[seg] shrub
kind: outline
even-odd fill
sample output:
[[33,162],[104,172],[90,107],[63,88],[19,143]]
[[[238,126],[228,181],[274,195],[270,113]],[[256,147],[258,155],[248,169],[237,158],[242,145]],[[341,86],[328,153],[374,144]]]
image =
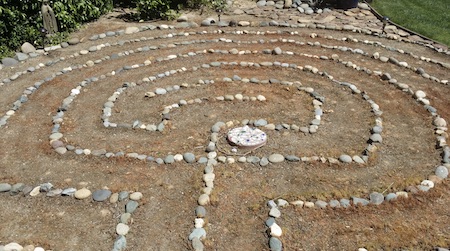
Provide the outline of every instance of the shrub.
[[[43,26],[42,17],[40,13],[41,7],[41,1],[35,0],[0,0],[0,58],[13,55],[13,52],[18,50],[22,43],[27,42],[38,44],[41,36],[39,30]],[[55,0],[53,4],[51,5],[55,13],[56,18],[59,24],[59,30],[63,32],[69,32],[79,28],[82,23],[88,22],[97,19],[101,15],[110,11],[113,7],[113,0]]]

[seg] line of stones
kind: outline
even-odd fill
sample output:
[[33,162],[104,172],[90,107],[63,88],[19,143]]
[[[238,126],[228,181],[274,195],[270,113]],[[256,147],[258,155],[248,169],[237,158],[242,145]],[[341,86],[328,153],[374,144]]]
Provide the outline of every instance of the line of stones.
[[[84,153],[90,153],[90,151],[85,149],[86,150],[83,150],[77,149],[79,154]],[[171,55],[166,59],[173,59],[177,57],[176,55]],[[57,131],[59,129],[58,124],[56,124],[54,130],[52,131]],[[134,65],[130,67],[130,69],[139,67],[139,65]],[[66,151],[59,147],[55,147],[58,149],[62,151]],[[286,54],[291,55],[294,53],[286,52]],[[57,121],[58,121],[62,118],[57,117],[56,120]],[[61,112],[59,112],[57,116],[61,114]],[[141,157],[141,155],[138,155],[138,157]],[[167,75],[167,71],[165,74],[166,75]],[[163,74],[162,74],[163,77],[165,75]],[[192,54],[190,55],[194,55],[196,54]],[[346,156],[345,156],[345,157],[349,158]],[[73,94],[75,93],[70,93]],[[147,61],[146,63],[148,63]],[[159,77],[161,77],[160,75]],[[314,69],[313,70],[314,72]]]
[[[21,105],[28,100],[28,95],[32,94],[43,82],[49,81],[55,77],[77,68],[88,67],[101,63],[103,61],[132,54],[136,51],[130,50],[124,52],[93,61],[89,60],[85,65],[74,66],[65,68],[61,71],[47,78],[42,82],[36,82],[34,86],[31,86],[26,89],[21,97],[13,104],[13,108],[7,112],[0,120],[0,128],[5,125],[9,117],[12,116]],[[117,45],[122,45],[128,42],[138,42],[147,40],[169,38],[175,36],[187,36],[190,34],[205,34],[209,32],[193,32],[189,33],[172,33],[155,38],[151,37],[119,42],[112,45],[109,44],[105,45],[104,44],[93,46],[89,50],[82,50],[69,56],[69,58],[75,57],[99,50],[102,48]],[[421,68],[415,68],[411,67],[405,62],[400,62],[396,59],[392,57],[389,58],[381,56],[376,52],[371,56],[376,59],[380,59],[381,62],[391,62],[395,64],[412,70],[419,74],[423,77],[444,84],[449,84],[448,80],[440,80],[437,78],[428,74]],[[360,49],[352,49],[347,47],[322,45],[318,42],[315,43],[309,42],[307,44],[311,46],[320,46],[331,49],[337,49],[343,51],[349,51],[366,56],[369,55]],[[242,43],[262,43],[265,41],[234,41],[230,39],[221,38],[208,41],[203,39],[199,42],[217,42],[221,41],[229,43],[229,42]],[[274,39],[269,42],[287,42],[294,43],[298,45],[305,45],[305,42],[299,42],[294,40],[280,39]],[[159,49],[156,46],[137,48],[137,52],[146,52],[144,51]],[[50,61],[45,65],[51,65],[66,59],[63,57],[54,61]],[[195,41],[191,42],[182,42],[177,44],[185,45],[197,42]],[[249,32],[236,31],[232,34],[246,34]],[[268,31],[267,34],[283,33],[281,31],[271,32]],[[233,54],[242,54],[241,51],[236,52],[236,50],[230,52]],[[431,59],[430,61],[444,66],[443,64]],[[334,53],[331,58],[336,59],[338,56]],[[137,66],[135,65],[131,66],[126,66],[123,68],[132,68]],[[321,56],[320,59],[328,59],[328,56]],[[352,67],[352,62],[347,62],[347,66]],[[219,30],[212,33],[223,33],[223,31]],[[42,63],[35,67],[45,67]],[[298,32],[287,32],[290,34],[298,34]],[[168,47],[167,45],[160,45],[161,48]],[[271,53],[268,49],[263,52],[266,53]],[[316,33],[312,33],[311,36],[316,37]],[[405,53],[401,50],[396,50],[401,53]],[[158,58],[157,61],[161,61],[164,59]],[[154,25],[152,29],[156,29]],[[282,49],[276,48],[280,51]],[[289,54],[293,52],[286,52]],[[260,32],[256,32],[258,35]],[[265,34],[264,32],[260,34]],[[17,75],[14,79],[18,77]]]
[[[15,196],[21,194],[24,196],[36,197],[43,193],[47,197],[72,197],[79,200],[90,199],[94,202],[102,202],[109,199],[109,203],[114,204],[124,202],[124,213],[121,213],[119,222],[114,229],[117,236],[112,251],[120,251],[125,249],[126,245],[126,236],[130,229],[129,225],[132,221],[132,215],[139,206],[138,201],[142,199],[143,195],[141,192],[135,192],[131,193],[127,191],[122,191],[118,193],[113,193],[107,189],[100,189],[92,192],[83,186],[87,185],[82,182],[83,188],[77,190],[76,188],[72,187],[63,189],[54,187],[51,183],[47,182],[34,187],[26,185],[22,183],[17,183],[12,185],[8,183],[0,183],[0,193],[9,193],[10,196]],[[22,250],[25,248],[16,243],[11,243],[4,246],[0,246],[0,250],[2,247],[6,250]],[[31,244],[26,250],[43,251],[44,249],[40,247],[33,248]]]
[[[98,64],[103,61],[135,53],[132,49],[124,52],[93,61],[87,61],[85,65],[80,66],[66,67],[61,71],[47,78],[40,82],[36,82],[33,86],[28,87],[20,98],[13,104],[13,108],[7,112],[0,120],[0,127],[4,126],[8,118],[14,114],[15,112],[23,103],[28,101],[28,95],[32,94],[43,83],[51,80],[55,77],[68,72],[74,69],[93,66],[94,64]],[[448,84],[448,80],[440,80],[437,78],[428,74],[421,68],[415,68],[411,67],[405,62],[400,62],[396,59],[392,57],[389,58],[380,56],[378,52],[375,52],[372,56],[373,58],[378,59],[382,62],[391,62],[395,64],[412,70],[419,74],[423,77],[444,84]],[[315,43],[309,42],[307,44],[313,46],[321,46],[325,48],[336,49],[343,51],[348,51],[366,56],[369,55],[360,49],[352,49],[347,47],[322,45],[318,42]],[[228,42],[243,43],[262,43],[265,41],[235,41],[228,39],[222,38],[208,41],[204,40],[199,42],[218,42],[220,41],[230,43]],[[280,39],[274,39],[269,42],[287,42],[294,43],[298,45],[305,45],[305,42],[299,42],[294,40]],[[187,36],[192,33],[177,33],[159,36],[158,38],[164,38],[176,36]],[[68,58],[70,58],[96,51],[98,49],[90,49],[90,51],[84,50],[80,51],[80,53],[75,53]],[[146,52],[144,51],[159,49],[155,46],[139,48],[138,47],[137,52]],[[244,54],[248,52],[243,51],[231,50],[230,53],[235,54]],[[147,38],[144,38],[132,40],[133,41],[150,40],[156,38],[151,37]],[[58,60],[49,62],[45,65],[49,65],[59,62],[59,60],[65,60],[65,58],[61,58]],[[112,46],[103,44],[96,46],[92,46],[100,49],[107,46]],[[347,62],[347,67],[354,67],[353,62]],[[136,64],[131,66],[125,66],[124,69],[130,69],[128,68],[138,67]],[[191,42],[177,43],[184,45],[194,43],[197,41]],[[338,57],[335,53],[330,57],[333,59],[337,59]],[[280,50],[278,46],[273,54],[277,54]],[[320,59],[328,59],[328,56],[321,56]],[[263,53],[271,53],[271,50],[267,49]],[[157,61],[163,61],[164,59],[158,57]],[[38,67],[44,67],[44,64],[40,63]],[[121,43],[119,42],[114,44],[115,45],[126,43],[126,42]],[[160,45],[161,49],[167,46],[165,45]],[[237,34],[243,34],[245,33],[237,31]],[[290,56],[293,52],[286,52]],[[170,55],[169,57],[176,57],[176,55]],[[205,34],[205,32],[197,32],[201,34]],[[439,63],[437,61],[431,60],[434,62]],[[219,30],[218,33],[223,32]]]
[[[53,117],[54,126],[50,137],[50,143],[57,153],[64,154],[68,150],[74,150],[76,154],[92,154],[96,156],[100,156],[104,155],[108,157],[119,156],[123,156],[124,152],[121,152],[114,154],[103,149],[91,151],[90,149],[75,149],[75,147],[71,145],[65,146],[63,142],[59,139],[63,138],[63,134],[59,132],[60,126],[63,120],[64,110],[67,110],[70,104],[80,92],[80,89],[91,82],[86,81],[82,81],[76,89],[73,89],[69,97],[65,98],[59,112]],[[346,163],[354,161],[361,164],[367,162],[369,152],[373,152],[376,148],[373,144],[369,144],[368,148],[366,149],[361,157],[356,155],[352,157],[344,154],[339,156],[339,160]],[[318,71],[318,69],[310,66],[300,67],[294,64],[275,62],[263,62],[261,65],[266,67],[271,66],[289,67],[294,69],[307,70],[322,75],[323,73]],[[173,163],[175,160],[173,155],[166,156],[164,159],[151,157],[144,154],[132,153],[128,153],[126,156],[150,161],[155,160],[159,163]],[[376,124],[374,128],[374,133],[370,136],[371,143],[381,143],[382,139],[380,134],[382,130],[382,121],[379,117],[375,120]],[[201,65],[203,68],[216,67],[223,65],[259,66],[260,68],[260,64],[242,62],[239,64],[236,62],[229,63],[225,62],[211,62],[213,63]],[[371,104],[373,111],[376,115],[381,115],[378,105],[368,98],[367,94],[363,94],[363,98],[367,100]],[[167,72],[146,78],[145,81],[153,81],[157,79],[172,75],[170,71],[165,71]],[[355,93],[361,93],[355,86],[347,83],[345,85],[351,89]],[[172,60],[178,57],[175,55],[170,55],[163,60]],[[332,163],[339,163],[335,158],[329,158],[325,160]],[[183,72],[187,70],[184,67],[177,70],[173,70],[172,73]],[[156,128],[159,130],[163,130],[164,126],[164,121]],[[147,60],[144,65],[150,65],[152,62]],[[192,54],[188,52],[187,56],[193,56],[197,55],[196,53]],[[135,69],[140,67],[140,65],[134,65],[136,66],[129,69]],[[298,161],[299,157],[293,157],[294,161]],[[330,80],[334,78],[331,76],[327,75]],[[199,67],[193,67],[194,72]],[[308,157],[303,157],[304,161],[308,159]],[[323,156],[320,160],[324,161]],[[206,53],[206,51],[202,51],[201,53]],[[302,53],[298,55],[304,56]],[[255,80],[255,82],[259,82],[259,80]],[[177,154],[177,156],[181,156],[181,154]],[[296,54],[292,53],[290,55]]]
[[[126,32],[123,30],[115,31],[117,32],[110,31],[100,34],[94,35],[89,39],[92,41],[103,38],[114,36],[127,35],[135,33],[149,30],[160,29],[162,30],[167,29],[175,29],[176,27],[169,25],[161,24],[163,25],[155,26],[151,25],[138,27],[129,27],[134,29],[130,32]],[[41,63],[35,67],[29,67],[26,71],[18,72],[9,78],[3,80],[0,84],[1,87],[4,83],[8,83],[16,79],[21,75],[25,74],[28,72],[33,72],[37,69],[43,67]],[[364,39],[364,43],[382,47],[390,50],[405,54],[404,50],[398,49],[388,46],[383,46],[380,42],[376,42],[365,40]],[[419,57],[411,53],[405,52],[409,55],[417,59],[442,65],[443,67],[443,64],[435,60],[428,58],[423,57]],[[82,55],[99,50],[103,47],[100,45],[96,46],[92,46],[87,50],[82,50]],[[344,41],[359,42],[357,39],[351,38],[344,38],[340,39],[332,38],[332,36],[322,36],[327,39],[332,39]],[[119,41],[116,45],[122,45],[128,42],[139,42],[143,40],[150,39],[154,38],[144,38],[125,41]],[[264,34],[264,32],[233,31],[230,33],[239,34]],[[51,65],[56,63],[60,61],[64,61],[66,59],[62,57],[54,61],[50,61],[45,64],[47,65]],[[174,36],[178,34],[173,33],[166,36],[162,36],[159,38],[169,38]],[[221,30],[211,32],[214,33],[227,33]],[[311,37],[315,37],[320,36],[312,32]],[[299,33],[297,32],[286,32],[292,35]],[[209,32],[197,32],[197,34],[206,34]],[[268,30],[267,34],[274,34],[274,32],[269,32]],[[69,57],[75,56],[79,53],[74,54]],[[277,31],[278,34],[282,33],[282,31]],[[428,75],[425,73],[417,72],[423,74]],[[434,49],[434,46],[429,45]],[[190,32],[191,34],[196,32]],[[53,48],[57,50],[57,47]],[[443,51],[437,50],[439,52]]]
[[[304,91],[313,97],[314,114],[314,118],[310,123],[309,127],[299,127],[295,124],[291,125],[284,123],[276,126],[272,124],[268,125],[264,119],[254,121],[253,125],[257,127],[262,126],[274,130],[290,129],[307,133],[314,133],[317,131],[323,112],[321,108],[324,98],[321,96],[310,87],[302,87],[300,82],[296,81],[295,85],[300,90]],[[134,120],[132,124],[110,122],[108,118],[111,116],[111,110],[114,106],[114,102],[118,99],[119,95],[129,87],[136,86],[136,83],[124,83],[123,87],[117,89],[104,105],[102,120],[105,127],[114,127],[136,128],[145,129],[149,131],[163,131],[164,127],[164,122],[161,122],[158,126],[154,124],[149,124],[147,125],[138,120]],[[164,95],[173,91],[177,91],[181,88],[186,88],[200,86],[206,84],[214,84],[214,80],[199,80],[197,85],[190,85],[186,83],[181,84],[181,87],[177,85],[165,87],[166,88],[158,88],[153,92],[147,92],[144,96],[151,98],[157,95]],[[162,117],[162,121],[170,119],[169,113],[172,109],[196,103],[202,103],[202,100],[210,100],[204,97],[190,100],[181,100],[177,103],[165,106],[163,111],[161,113]],[[269,83],[273,84],[280,83],[284,85],[293,85],[293,82],[285,81],[280,81],[276,79],[262,80],[260,81],[255,78],[250,79],[246,78],[242,79],[236,75],[231,78],[227,77],[223,78],[223,82],[240,81],[243,83]],[[259,95],[250,97],[239,94],[233,95],[228,95],[215,97],[213,100],[222,101],[232,101],[235,99],[239,101],[259,101],[263,102],[267,100],[263,95]]]

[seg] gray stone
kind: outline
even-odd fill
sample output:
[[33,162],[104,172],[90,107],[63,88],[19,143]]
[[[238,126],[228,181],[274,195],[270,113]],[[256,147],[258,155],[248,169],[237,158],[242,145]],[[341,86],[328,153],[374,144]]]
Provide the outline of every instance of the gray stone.
[[[21,183],[17,183],[13,185],[12,184],[10,191],[9,190],[11,196],[12,195],[16,195],[22,191],[23,191],[23,190],[25,186],[25,184]],[[0,189],[1,191],[1,187]]]
[[277,207],[274,207],[270,209],[269,216],[271,216],[275,218],[279,218],[281,216],[281,212],[280,211]]
[[192,240],[192,246],[194,250],[195,251],[202,251],[204,250],[204,246],[202,242],[201,242],[199,238],[195,237]]
[[206,232],[204,228],[197,228],[193,230],[189,236],[189,240],[191,240],[191,242],[194,238],[198,238],[200,240],[204,238],[205,236],[206,238]]
[[282,251],[282,243],[279,239],[275,237],[271,237],[269,240],[269,246],[271,251]]
[[265,0],[261,0],[256,3],[257,7],[262,7],[266,5],[266,1]]
[[285,155],[285,159],[288,161],[293,162],[298,162],[302,159],[294,155],[288,155],[286,157]]
[[370,136],[370,140],[373,142],[380,143],[382,143],[382,136],[380,134],[376,133],[375,133]]
[[322,209],[326,208],[328,204],[327,202],[321,200],[317,200],[315,203],[315,206]]
[[21,49],[22,52],[27,54],[33,52],[37,51],[36,50],[36,49],[33,45],[28,42],[24,42],[26,43],[22,44]]
[[129,192],[125,191],[121,191],[120,193],[119,191],[118,201],[122,201],[128,198],[129,194]]
[[101,189],[93,192],[92,196],[94,201],[98,201],[99,202],[107,200],[111,195],[113,193],[109,190],[103,189]]
[[262,157],[259,164],[261,165],[259,166],[267,166],[269,164],[269,160],[265,157]]
[[341,199],[340,202],[341,206],[345,208],[349,207],[350,205],[350,200],[346,199]]
[[195,208],[195,213],[196,217],[200,218],[204,218],[206,215],[206,209],[202,206],[197,206],[196,210]]
[[57,189],[53,189],[48,192],[47,192],[46,196],[49,197],[54,197],[60,195],[61,195],[61,194],[63,190],[58,188]]
[[192,153],[184,153],[183,156],[184,160],[188,163],[192,163],[195,162],[195,155]]
[[46,192],[50,191],[53,187],[53,185],[52,184],[47,182],[47,183],[40,184],[40,192]]
[[68,188],[64,189],[61,193],[61,195],[68,196],[73,196],[75,194],[76,190],[75,188]]
[[203,164],[208,162],[208,158],[204,157],[200,157],[198,161],[198,163]]
[[7,58],[3,58],[1,61],[3,66],[7,67],[12,66],[13,66],[19,63],[19,61],[13,58],[5,57]]
[[352,197],[353,203],[355,205],[360,205],[365,206],[369,204],[369,201],[366,199],[356,197]]
[[164,163],[167,164],[171,164],[175,162],[174,156],[173,155],[169,155],[164,159]]
[[10,184],[6,183],[0,183],[0,192],[7,192],[11,190],[12,186]]
[[131,221],[131,214],[129,213],[123,213],[120,217],[120,222],[124,224],[129,224]]
[[246,161],[249,163],[251,163],[255,164],[260,162],[261,160],[259,157],[255,156],[251,156],[247,157]]
[[81,41],[77,38],[72,38],[67,41],[69,44],[70,45],[75,45],[79,43]]
[[442,179],[446,179],[447,178],[449,173],[447,167],[443,166],[438,166],[436,169],[435,173],[436,175],[437,176]]
[[394,193],[390,193],[386,195],[385,200],[387,201],[391,201],[397,199],[397,195]]
[[329,205],[331,208],[335,208],[340,207],[340,202],[337,200],[330,200]]
[[130,213],[130,214],[134,212],[137,208],[139,206],[138,202],[134,201],[135,200],[131,200],[126,204],[125,209],[126,213]]
[[370,201],[371,204],[380,205],[382,202],[383,204],[384,198],[383,194],[377,192],[373,192],[369,195]]
[[270,228],[275,222],[275,218],[271,217],[269,217],[265,222],[266,226]]
[[263,119],[258,119],[258,120],[254,122],[254,126],[260,126],[258,127],[262,126],[266,126],[267,125],[267,121]]
[[282,52],[281,48],[277,47],[273,50],[273,54],[278,55],[282,54]]
[[119,235],[115,241],[114,243],[113,250],[111,251],[122,251],[126,249],[127,243],[125,236],[121,235]]
[[347,155],[343,154],[345,155],[341,155],[339,158],[340,161],[345,163],[349,163],[352,162],[352,157],[348,155]]
[[167,93],[167,90],[163,88],[157,88],[155,91],[155,93],[159,95],[163,95]]
[[28,59],[29,57],[28,55],[24,53],[16,52],[16,54],[15,58],[19,61],[24,61]]

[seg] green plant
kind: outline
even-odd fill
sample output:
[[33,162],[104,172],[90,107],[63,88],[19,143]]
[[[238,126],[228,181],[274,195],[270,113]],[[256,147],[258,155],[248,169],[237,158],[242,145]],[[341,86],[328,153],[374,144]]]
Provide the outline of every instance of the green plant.
[[162,18],[164,19],[166,17],[166,13],[170,11],[171,9],[171,1],[161,0],[140,0],[137,4],[137,9],[141,18],[145,20],[155,19]]
[[[21,44],[26,41],[31,43],[40,44],[41,35],[39,31],[43,25],[42,21],[42,17],[40,13],[42,1],[36,0],[0,0],[0,58],[11,56],[20,48]],[[51,6],[55,13],[56,18],[59,24],[59,31],[64,34],[57,33],[52,39],[53,42],[60,42],[67,32],[70,32],[80,27],[81,24],[87,22],[97,19],[102,15],[112,10],[113,6],[113,0],[55,0]]]
[[414,31],[450,46],[450,33],[448,32],[450,29],[450,5],[448,4],[448,0],[399,0],[395,1],[387,0],[378,0],[373,2],[372,6],[382,15],[389,17],[394,22]]

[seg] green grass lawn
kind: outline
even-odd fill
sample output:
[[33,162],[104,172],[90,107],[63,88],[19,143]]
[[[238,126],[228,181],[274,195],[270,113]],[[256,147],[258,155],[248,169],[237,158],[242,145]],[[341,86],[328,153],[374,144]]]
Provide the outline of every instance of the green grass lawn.
[[450,0],[373,0],[371,4],[381,15],[389,17],[394,22],[411,30],[440,42],[450,46]]

